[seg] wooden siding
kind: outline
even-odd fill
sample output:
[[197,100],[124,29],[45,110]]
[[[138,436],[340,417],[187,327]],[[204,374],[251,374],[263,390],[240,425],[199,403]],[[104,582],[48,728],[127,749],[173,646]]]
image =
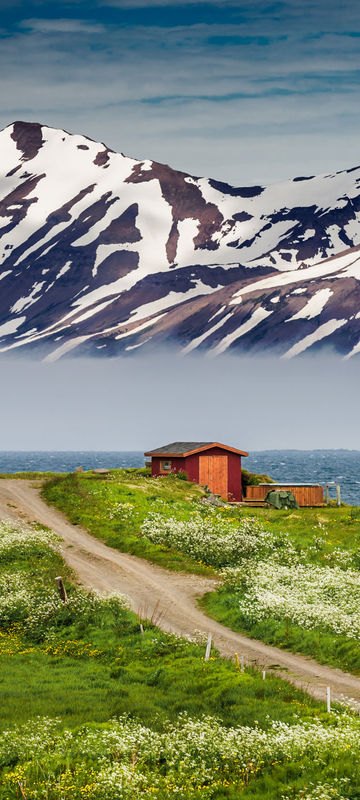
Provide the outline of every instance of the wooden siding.
[[203,485],[207,485],[210,491],[227,499],[228,495],[228,458],[224,455],[200,455],[199,460],[199,483]]
[[246,490],[246,496],[245,500],[264,500],[267,492],[273,489],[280,490],[286,490],[292,492],[300,506],[320,506],[324,505],[323,486],[295,486],[275,484],[270,484],[268,485],[248,486]]

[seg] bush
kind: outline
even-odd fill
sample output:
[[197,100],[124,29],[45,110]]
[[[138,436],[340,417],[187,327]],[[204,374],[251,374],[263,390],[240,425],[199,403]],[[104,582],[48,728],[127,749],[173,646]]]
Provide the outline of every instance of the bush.
[[252,473],[245,469],[242,469],[242,490],[243,494],[246,494],[246,487],[250,485],[258,485],[261,483],[268,483],[273,484],[274,482],[268,475],[264,474],[258,474]]
[[140,477],[151,477],[151,467],[144,467],[142,468],[125,468],[121,471],[123,472],[127,475],[132,475]]
[[225,519],[213,512],[213,516],[204,516],[196,512],[186,521],[180,521],[174,517],[166,518],[159,514],[153,513],[148,514],[141,527],[141,534],[154,543],[164,545],[169,548],[174,548],[209,566],[218,568],[237,565],[244,559],[268,553],[273,546],[274,538],[271,533],[265,530],[259,521],[248,517],[236,522],[232,519]]
[[181,470],[176,473],[176,477],[181,480],[187,481],[189,480],[188,475],[185,471]]

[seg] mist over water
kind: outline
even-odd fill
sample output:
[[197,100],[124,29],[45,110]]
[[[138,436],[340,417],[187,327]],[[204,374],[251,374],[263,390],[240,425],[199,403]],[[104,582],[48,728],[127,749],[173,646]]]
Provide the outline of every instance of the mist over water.
[[169,349],[135,357],[108,359],[66,359],[52,363],[3,356],[0,360],[0,450],[78,450],[140,451],[175,440],[215,440],[251,451],[269,449],[360,449],[358,414],[360,380],[358,359],[343,361],[337,356],[309,356],[286,361],[273,357],[227,356],[211,359],[200,355],[183,357]]

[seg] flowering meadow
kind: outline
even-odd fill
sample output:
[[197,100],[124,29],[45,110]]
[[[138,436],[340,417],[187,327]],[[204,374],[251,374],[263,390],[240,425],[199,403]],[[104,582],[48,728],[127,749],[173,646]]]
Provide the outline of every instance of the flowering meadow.
[[[56,800],[144,798],[195,798],[271,800],[354,800],[360,796],[360,718],[339,710],[326,714],[324,707],[268,673],[265,681],[253,670],[237,673],[232,663],[221,660],[215,652],[208,663],[204,663],[204,645],[169,636],[144,623],[144,637],[136,620],[119,597],[105,602],[93,595],[90,599],[69,584],[69,610],[62,609],[52,585],[41,578],[41,547],[50,546],[56,560],[56,543],[46,531],[43,540],[32,546],[40,548],[32,557],[37,569],[17,577],[9,560],[0,563],[5,582],[2,595],[13,594],[18,617],[10,620],[5,599],[1,636],[10,638],[3,650],[17,676],[24,674],[26,660],[43,687],[51,670],[51,686],[46,695],[47,710],[33,696],[26,716],[13,712],[14,701],[6,707],[11,726],[3,718],[2,785],[0,800],[18,798]],[[360,669],[360,536],[357,532],[358,519],[346,509],[295,510],[288,512],[208,506],[202,503],[201,489],[172,477],[157,480],[119,472],[102,481],[87,477],[58,479],[44,489],[48,499],[75,521],[113,546],[146,557],[172,569],[215,572],[224,579],[221,588],[204,599],[209,612],[231,626],[278,645],[309,653],[318,659],[354,670]],[[25,606],[32,585],[36,601]],[[40,621],[34,606],[44,603]]]
[[[258,623],[265,623],[270,619],[283,623],[296,625],[301,629],[321,631],[360,642],[360,571],[351,567],[353,560],[348,553],[334,551],[330,567],[328,556],[321,566],[308,559],[308,552],[303,548],[296,549],[287,533],[276,535],[267,530],[259,519],[247,516],[239,519],[218,510],[206,515],[195,511],[187,521],[152,513],[146,517],[141,527],[141,534],[155,543],[184,552],[194,559],[220,570],[227,596],[231,595],[231,606],[246,629]],[[318,535],[315,539],[315,548],[321,549],[324,539]]]
[[250,569],[230,569],[223,573],[227,585],[233,588],[237,598],[237,607],[242,618],[248,623],[261,621],[271,617],[281,620],[287,619],[306,629],[319,628],[360,641],[360,573],[354,570],[337,567],[319,567],[312,564],[297,563],[289,565],[280,564],[273,560],[253,563]]
[[[353,762],[346,759],[348,745],[356,749],[360,735],[358,719],[342,714],[325,715],[321,706],[278,678],[269,677],[266,683],[252,669],[240,676],[231,662],[222,660],[214,652],[209,662],[204,663],[204,645],[166,634],[144,622],[144,634],[120,595],[104,598],[76,589],[58,551],[58,541],[49,530],[18,526],[0,522],[0,667],[1,671],[0,738],[0,800],[81,800],[118,800],[134,798],[234,798],[259,786],[259,797],[263,797],[263,786],[305,789],[315,776],[314,770],[325,775],[333,791],[339,776],[329,772],[330,754],[337,771],[341,760],[344,780],[354,789]],[[54,575],[63,574],[70,602],[62,603],[54,586]],[[282,767],[281,781],[272,773]]]
[[[181,713],[177,722],[169,725],[165,732],[158,732],[125,717],[115,720],[103,727],[85,726],[76,731],[62,729],[60,720],[44,718],[4,731],[0,745],[0,764],[3,769],[1,799],[8,800],[22,796],[31,799],[65,798],[75,800],[86,797],[101,800],[130,800],[134,798],[162,798],[225,797],[227,789],[234,787],[246,797],[247,787],[269,770],[301,763],[303,773],[310,767],[321,776],[325,771],[329,779],[327,783],[303,789],[300,797],[316,800],[354,796],[349,794],[357,784],[345,775],[340,782],[337,775],[339,763],[347,764],[351,755],[354,771],[360,766],[360,725],[349,717],[343,716],[327,727],[319,723],[288,725],[274,721],[266,731],[244,726],[226,728],[210,716],[195,720]],[[344,794],[339,795],[339,784]]]
[[219,507],[203,504],[202,488],[172,476],[156,479],[146,478],[139,473],[120,471],[106,481],[95,481],[87,477],[55,480],[45,491],[45,495],[73,519],[85,525],[93,534],[105,538],[111,545],[137,554],[170,568],[191,571],[213,570],[223,574],[224,586],[202,602],[208,612],[224,623],[270,643],[306,653],[326,663],[356,671],[360,670],[360,603],[360,510],[351,507],[279,511],[268,509],[241,509],[229,506]]
[[[59,602],[59,595],[53,580],[48,582],[48,562],[54,567],[64,566],[61,558],[57,553],[58,538],[49,530],[18,526],[12,522],[2,522],[0,526],[0,628],[5,629],[18,624],[23,632],[30,637],[41,639],[57,628],[68,624],[74,619],[94,616],[102,608],[113,601],[113,599],[102,600],[95,594],[78,590],[72,592],[66,605]],[[40,567],[36,573],[22,568],[30,563]],[[126,602],[119,595],[115,599],[120,606]]]
[[150,513],[145,519],[141,527],[141,534],[154,543],[178,550],[185,553],[195,560],[217,568],[233,565],[237,565],[241,561],[270,551],[273,541],[273,535],[265,530],[263,526],[259,521],[249,518],[240,521],[226,518],[219,512],[210,513],[207,508],[205,513],[194,511],[189,520],[179,520],[175,517],[165,517],[158,513]]

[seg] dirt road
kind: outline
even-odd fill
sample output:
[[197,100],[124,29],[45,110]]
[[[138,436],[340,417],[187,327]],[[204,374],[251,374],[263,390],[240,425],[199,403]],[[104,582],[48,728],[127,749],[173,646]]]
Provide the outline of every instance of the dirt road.
[[233,657],[235,652],[244,656],[245,662],[255,664],[264,669],[276,665],[278,674],[317,697],[325,700],[326,686],[331,686],[332,699],[354,705],[360,702],[360,679],[336,669],[324,666],[304,656],[289,653],[256,640],[252,640],[234,632],[206,616],[197,606],[197,599],[217,585],[213,579],[167,571],[142,559],[112,549],[80,528],[69,523],[59,511],[46,505],[40,495],[40,485],[32,481],[0,479],[0,519],[11,518],[25,523],[37,521],[51,528],[63,541],[61,547],[63,557],[74,570],[82,584],[105,594],[115,590],[127,595],[134,611],[144,618],[153,618],[155,623],[165,631],[192,636],[196,630],[212,634],[215,646],[223,656]]

